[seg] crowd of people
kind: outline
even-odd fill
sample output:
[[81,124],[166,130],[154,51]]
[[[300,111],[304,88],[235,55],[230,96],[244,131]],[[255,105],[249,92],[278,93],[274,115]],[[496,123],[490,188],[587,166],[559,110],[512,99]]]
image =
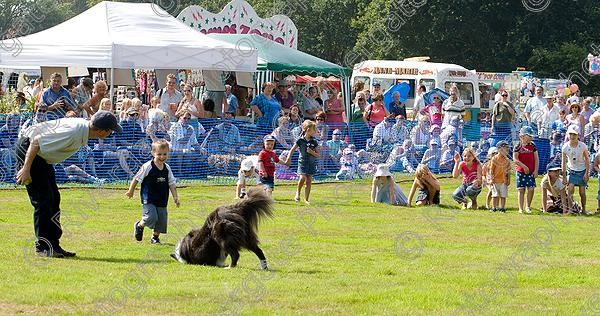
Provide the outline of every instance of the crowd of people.
[[[149,145],[160,139],[168,140],[176,176],[199,176],[189,170],[207,169],[201,175],[207,176],[211,167],[221,168],[223,175],[234,175],[245,157],[255,155],[264,149],[264,136],[274,141],[272,150],[277,158],[286,163],[274,166],[273,177],[281,179],[299,179],[306,188],[307,201],[313,175],[330,175],[341,181],[360,178],[367,174],[375,174],[373,201],[387,200],[407,204],[418,188],[436,191],[434,175],[443,173],[472,178],[478,168],[483,168],[491,153],[504,157],[516,167],[519,204],[519,211],[530,212],[532,195],[539,169],[546,170],[546,162],[565,160],[570,173],[582,171],[586,159],[569,160],[572,154],[582,155],[583,149],[587,158],[585,181],[598,169],[595,164],[599,143],[600,112],[594,112],[591,98],[580,98],[578,93],[567,99],[544,91],[542,87],[535,87],[535,95],[528,100],[520,118],[517,106],[511,102],[507,91],[500,89],[491,112],[493,134],[489,139],[467,144],[463,134],[465,106],[456,87],[450,87],[447,100],[434,94],[429,105],[425,100],[426,86],[417,87],[414,107],[408,111],[396,92],[390,104],[384,104],[380,85],[375,82],[372,94],[360,81],[355,84],[349,114],[340,93],[324,80],[299,90],[284,81],[264,83],[260,94],[238,94],[239,86],[226,85],[223,94],[209,91],[199,99],[193,96],[193,85],[177,82],[176,76],[171,74],[166,77],[164,88],[157,90],[146,105],[138,98],[124,98],[117,110],[109,98],[108,85],[102,80],[95,82],[88,78],[81,78],[78,85],[63,86],[63,77],[56,73],[50,77],[51,86],[42,90],[38,81],[31,82],[18,92],[16,103],[23,103],[33,97],[38,99],[33,116],[24,122],[17,113],[10,113],[0,131],[0,146],[5,153],[13,149],[20,132],[33,124],[65,117],[91,118],[99,109],[116,113],[124,132],[110,135],[104,139],[90,142],[80,150],[77,161],[62,165],[69,180],[92,182],[103,180],[102,174],[95,169],[99,160],[117,161],[119,174],[124,178],[132,178],[136,167],[147,160]],[[474,191],[478,194],[486,181],[500,181],[502,173],[493,171],[495,177],[477,176],[476,185],[466,179],[454,196],[464,207],[477,205]],[[407,172],[421,175],[406,198],[387,178],[389,172]],[[491,185],[494,203],[488,203],[491,209],[504,210],[504,188]],[[310,178],[301,170],[295,171],[290,165],[301,164],[308,160],[315,162],[310,168]],[[312,122],[315,132],[310,139],[311,146],[307,151],[306,122]],[[514,134],[518,129],[517,120],[523,121],[526,129],[521,129],[517,147],[513,148]],[[254,116],[254,124],[235,118],[244,115]],[[189,164],[190,169],[177,169],[177,162]],[[575,129],[581,144],[571,143]],[[586,187],[578,182],[579,192],[584,197]],[[438,199],[421,192],[420,197],[429,196],[431,202]],[[509,150],[502,156],[504,143],[508,144]],[[549,148],[536,148],[539,143]],[[293,157],[297,149],[302,155]],[[530,138],[523,144],[522,136]],[[303,186],[299,186],[297,200]],[[567,185],[567,193],[574,189]]]

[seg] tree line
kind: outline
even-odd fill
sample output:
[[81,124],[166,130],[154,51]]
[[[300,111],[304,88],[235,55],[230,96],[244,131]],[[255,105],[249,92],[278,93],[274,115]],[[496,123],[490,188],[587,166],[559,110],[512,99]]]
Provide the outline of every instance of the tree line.
[[[414,56],[430,56],[432,61],[459,64],[467,68],[482,71],[507,72],[523,67],[534,72],[539,77],[568,78],[579,85],[584,95],[600,95],[600,80],[587,73],[586,57],[590,53],[600,56],[600,8],[595,0],[583,0],[562,2],[549,0],[512,0],[490,1],[461,0],[248,0],[261,17],[269,17],[276,14],[287,14],[298,27],[299,41],[298,49],[321,58],[346,66],[364,59],[401,59]],[[0,4],[0,34],[5,38],[11,35],[23,35],[44,30],[76,15],[101,1],[97,0],[52,1],[48,0],[2,0]],[[154,0],[162,6],[175,16],[188,5],[198,4],[213,12],[218,12],[230,1],[224,0]],[[23,15],[33,22],[23,26]],[[135,0],[127,2],[149,2]]]

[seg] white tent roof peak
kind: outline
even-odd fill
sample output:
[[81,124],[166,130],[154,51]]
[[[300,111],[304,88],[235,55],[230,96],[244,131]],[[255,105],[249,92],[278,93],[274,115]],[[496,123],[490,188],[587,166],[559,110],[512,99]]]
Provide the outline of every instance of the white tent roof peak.
[[82,13],[60,24],[40,32],[11,40],[18,41],[21,51],[0,50],[0,67],[17,67],[23,65],[58,66],[80,66],[110,68],[154,68],[158,69],[189,68],[240,71],[256,71],[257,52],[211,38],[189,28],[155,4],[147,3],[127,3],[103,1]]

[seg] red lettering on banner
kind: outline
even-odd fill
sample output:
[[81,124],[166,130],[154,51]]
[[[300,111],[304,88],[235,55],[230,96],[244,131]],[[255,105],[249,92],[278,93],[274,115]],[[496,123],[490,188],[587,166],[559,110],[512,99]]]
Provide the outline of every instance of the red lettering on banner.
[[255,29],[254,29],[250,31],[250,34],[253,34],[262,35],[262,34],[259,30]]
[[275,43],[276,42],[280,44],[285,45],[285,41],[280,37],[279,37],[275,39]]
[[248,34],[248,33],[250,29],[251,28],[245,25],[240,25],[241,34]]

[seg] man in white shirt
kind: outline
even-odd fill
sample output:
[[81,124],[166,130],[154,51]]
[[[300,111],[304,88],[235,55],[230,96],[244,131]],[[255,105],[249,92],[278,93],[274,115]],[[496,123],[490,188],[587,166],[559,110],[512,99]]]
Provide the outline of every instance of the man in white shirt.
[[526,119],[530,124],[536,122],[532,118],[532,113],[536,112],[540,115],[543,108],[546,104],[546,100],[542,97],[544,89],[540,86],[535,88],[535,96],[528,100],[524,109],[524,115]]
[[60,194],[58,190],[53,164],[64,161],[78,151],[80,147],[86,145],[90,138],[104,139],[114,131],[118,133],[122,133],[122,128],[117,122],[117,118],[110,112],[100,110],[89,121],[82,118],[64,118],[32,125],[26,130],[18,141],[16,151],[19,170],[16,177],[16,183],[25,185],[31,202],[34,208],[34,228],[37,239],[36,246],[36,254],[40,256],[60,258],[65,257],[74,257],[75,253],[64,250],[59,243],[62,232],[60,221]]
[[443,102],[442,107],[444,114],[443,120],[441,128],[443,129],[450,124],[450,122],[453,118],[458,117],[459,121],[461,119],[465,111],[465,106],[462,100],[459,99],[458,94],[458,88],[453,86],[450,90],[450,97]]
[[[159,108],[166,113],[172,118],[175,118],[175,114],[176,108],[179,104],[183,97],[182,93],[176,89],[176,78],[174,74],[169,74],[166,78],[166,87],[158,91],[157,95],[160,99],[160,103]],[[169,104],[174,104],[176,105],[174,111]]]
[[551,93],[547,93],[543,96],[546,101],[546,106],[543,107],[542,112],[537,123],[538,125],[538,134],[540,138],[549,139],[551,138],[552,131],[551,126],[552,123],[560,118],[560,108],[553,103],[554,97]]

